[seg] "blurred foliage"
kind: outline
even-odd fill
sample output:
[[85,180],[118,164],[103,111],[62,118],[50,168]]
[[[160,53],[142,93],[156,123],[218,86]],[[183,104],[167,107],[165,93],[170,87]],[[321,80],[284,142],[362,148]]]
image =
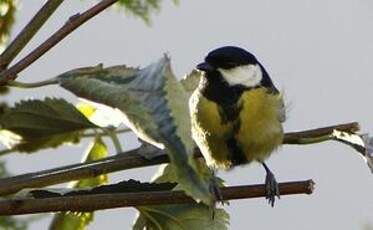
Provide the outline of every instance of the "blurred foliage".
[[134,15],[141,18],[147,23],[151,22],[150,21],[150,14],[159,10],[160,9],[161,1],[163,0],[119,0],[117,4],[116,5],[120,7],[124,7],[126,11]]
[[8,39],[13,25],[15,20],[16,5],[14,0],[0,0],[0,49],[3,48]]
[[28,222],[24,220],[17,219],[13,217],[5,216],[0,216],[0,229],[5,230],[24,230],[28,229]]
[[[63,212],[65,213],[56,214],[49,229],[52,230],[84,230],[93,220],[94,215],[93,212]],[[89,162],[101,159],[107,157],[108,153],[108,149],[100,137],[96,137],[88,148],[86,156],[84,158],[83,162]],[[94,178],[85,179],[81,180],[76,183],[72,184],[72,188],[88,188],[102,185],[108,183],[108,177],[105,173],[105,175],[100,175]]]
[[0,95],[4,95],[8,93],[9,93],[10,89],[9,87],[4,86],[0,86]]
[[373,230],[373,223],[369,222],[366,222],[363,226],[363,228],[361,229],[366,230]]

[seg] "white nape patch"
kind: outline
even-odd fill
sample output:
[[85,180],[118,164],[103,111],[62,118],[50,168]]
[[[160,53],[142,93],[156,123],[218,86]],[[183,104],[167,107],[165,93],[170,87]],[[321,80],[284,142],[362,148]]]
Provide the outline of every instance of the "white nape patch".
[[262,79],[262,72],[260,67],[258,64],[254,65],[250,64],[248,65],[238,66],[234,68],[230,69],[225,69],[219,68],[218,71],[222,74],[223,78],[227,81],[229,85],[233,86],[234,85],[243,85],[247,87],[254,87],[258,85]]

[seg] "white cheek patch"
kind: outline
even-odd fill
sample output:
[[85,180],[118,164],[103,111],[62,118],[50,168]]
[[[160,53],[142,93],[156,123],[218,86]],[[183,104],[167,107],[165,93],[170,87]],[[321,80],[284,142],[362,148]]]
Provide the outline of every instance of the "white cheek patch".
[[222,74],[223,78],[227,81],[229,85],[233,86],[234,85],[243,85],[247,87],[254,87],[258,85],[261,82],[262,78],[262,73],[261,69],[259,65],[254,65],[250,64],[248,65],[240,66],[230,69],[223,69],[219,68],[218,71]]

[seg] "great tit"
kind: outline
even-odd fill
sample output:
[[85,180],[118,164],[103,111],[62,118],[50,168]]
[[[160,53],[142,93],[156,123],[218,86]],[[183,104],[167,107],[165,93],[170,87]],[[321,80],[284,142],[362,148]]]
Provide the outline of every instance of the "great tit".
[[192,127],[192,136],[209,166],[215,169],[229,169],[235,166],[249,163],[255,161],[262,163],[266,171],[266,178],[265,183],[266,197],[271,205],[274,206],[275,196],[279,196],[278,186],[273,174],[264,162],[281,144],[283,140],[283,130],[282,123],[285,119],[284,105],[282,95],[274,85],[268,73],[254,55],[239,47],[227,46],[213,50],[206,56],[205,61],[195,67],[203,72],[198,86],[190,98],[189,103]]

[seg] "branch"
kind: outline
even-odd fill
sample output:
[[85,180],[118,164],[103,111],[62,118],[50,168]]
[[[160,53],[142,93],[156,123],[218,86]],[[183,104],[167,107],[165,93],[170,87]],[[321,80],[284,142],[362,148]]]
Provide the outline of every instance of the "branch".
[[48,19],[55,11],[64,0],[48,0],[43,6],[30,21],[9,45],[4,52],[0,55],[0,68],[5,69],[14,59],[22,50],[29,42],[44,24]]
[[[0,201],[0,215],[18,215],[34,213],[65,211],[91,211],[105,209],[136,206],[159,205],[170,204],[195,203],[194,200],[181,191],[159,191],[155,192],[113,193],[104,194],[65,196],[67,197],[32,199],[33,198],[20,199],[12,199]],[[237,186],[221,188],[221,193],[225,200],[229,200],[261,197],[265,197],[265,185],[261,184],[257,185]],[[303,194],[311,194],[314,189],[314,183],[311,179],[306,181],[279,183],[280,195]]]
[[[68,182],[69,181],[95,177],[99,175],[124,170],[161,164],[170,162],[168,156],[160,150],[156,157],[149,159],[142,157],[148,155],[146,151],[144,151],[145,147],[141,146],[142,147],[100,160],[87,163],[80,163],[32,173],[28,173],[12,177],[0,179],[0,195],[7,195],[15,193],[26,188],[34,188],[41,187]],[[304,141],[307,137],[312,138],[317,137],[317,135],[325,135],[332,132],[336,129],[343,131],[348,131],[352,132],[358,130],[358,123],[355,122],[349,123],[305,131],[286,133],[284,141],[285,144],[299,144],[297,139],[302,138]],[[201,153],[197,152],[195,157],[201,157]]]
[[26,188],[34,188],[63,183],[70,181],[79,180],[85,178],[91,178],[100,175],[123,170],[154,165],[169,162],[168,156],[166,154],[153,158],[149,160],[140,155],[138,152],[141,148],[140,148],[119,154],[118,155],[87,163],[81,163],[55,168],[32,173],[28,173],[12,177],[0,179],[0,195],[6,195],[15,193]]
[[354,133],[360,130],[360,127],[358,122],[352,122],[350,123],[342,124],[331,126],[320,128],[309,130],[297,132],[292,132],[286,133],[284,139],[283,143],[286,144],[309,144],[318,143],[329,140],[333,140],[332,134],[334,130],[344,131],[347,132]]
[[102,0],[102,1],[83,13],[72,16],[69,19],[65,24],[50,37],[39,46],[31,52],[25,57],[21,60],[8,69],[4,71],[0,74],[0,85],[4,85],[9,81],[16,79],[18,73],[25,69],[58,43],[62,40],[73,31],[93,17],[100,13],[107,8],[119,0]]

